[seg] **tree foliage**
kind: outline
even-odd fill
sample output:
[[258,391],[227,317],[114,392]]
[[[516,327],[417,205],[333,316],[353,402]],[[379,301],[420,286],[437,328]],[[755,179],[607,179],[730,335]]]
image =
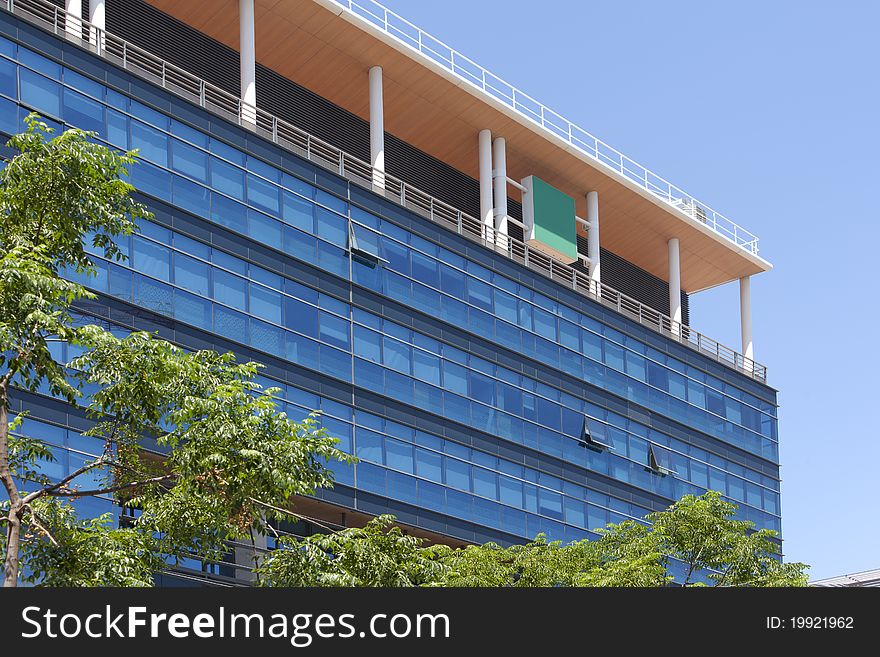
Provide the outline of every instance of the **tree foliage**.
[[[153,572],[185,556],[219,557],[226,549],[224,541],[242,538],[274,516],[286,514],[291,497],[333,484],[329,461],[350,461],[313,416],[298,423],[278,410],[275,388],[263,389],[256,381],[257,363],[237,363],[232,355],[205,351],[188,352],[140,331],[120,338],[102,328],[75,321],[71,304],[94,294],[62,277],[65,272],[95,273],[83,240],[88,238],[108,258],[123,257],[113,239],[134,232],[136,220],[149,214],[129,196],[133,188],[121,178],[135,162],[135,153],[119,154],[92,141],[93,134],[73,129],[56,136],[33,116],[27,118],[27,131],[8,142],[19,152],[0,173],[0,410],[0,478],[8,498],[0,508],[5,586],[16,586],[21,576],[37,585],[151,585]],[[27,434],[26,413],[10,418],[10,401],[16,390],[45,391],[82,407],[94,423],[85,434],[103,442],[102,455],[59,480],[50,480],[41,470],[54,457],[48,446]],[[131,526],[117,527],[109,516],[83,520],[77,517],[72,501],[97,495],[112,496],[141,511]],[[70,363],[57,362],[49,345],[55,340],[71,343],[82,353]]]
[[374,520],[361,530],[344,530],[328,536],[286,540],[282,548],[271,553],[260,567],[264,585],[287,586],[327,585],[372,586],[541,587],[580,586],[653,587],[673,584],[673,562],[683,564],[687,575],[676,584],[706,586],[806,586],[805,564],[781,562],[778,546],[771,539],[775,533],[768,530],[753,532],[751,523],[732,519],[737,507],[722,500],[719,493],[711,491],[699,497],[686,496],[666,510],[649,515],[650,525],[627,521],[598,529],[599,539],[568,543],[548,542],[542,534],[528,544],[503,547],[493,543],[456,548],[424,545],[420,539],[402,535],[387,515]]

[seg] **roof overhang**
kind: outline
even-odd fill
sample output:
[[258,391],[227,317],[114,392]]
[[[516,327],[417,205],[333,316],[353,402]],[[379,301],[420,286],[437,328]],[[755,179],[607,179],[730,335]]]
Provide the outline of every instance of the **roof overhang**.
[[[519,180],[533,173],[576,199],[578,216],[586,216],[585,194],[590,190],[599,192],[602,246],[666,281],[668,279],[667,241],[675,236],[680,240],[681,286],[688,294],[768,270],[773,266],[764,259],[736,245],[699,220],[674,207],[474,85],[365,20],[329,0],[255,0],[256,61],[365,119],[369,119],[368,68],[378,65],[383,68],[385,130],[474,178],[478,177],[478,132],[486,128],[507,139],[507,168],[509,177]],[[147,0],[150,4],[236,50],[239,39],[238,0]]]

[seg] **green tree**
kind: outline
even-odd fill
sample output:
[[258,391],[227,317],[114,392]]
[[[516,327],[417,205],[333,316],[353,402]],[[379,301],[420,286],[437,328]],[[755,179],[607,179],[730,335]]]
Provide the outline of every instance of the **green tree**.
[[[149,214],[129,196],[133,188],[122,179],[136,154],[119,154],[91,141],[93,134],[73,129],[53,137],[50,130],[31,115],[25,132],[9,142],[19,152],[0,174],[0,348],[0,477],[8,499],[2,504],[4,586],[17,586],[23,564],[28,581],[46,585],[151,585],[153,571],[186,554],[215,559],[225,551],[225,541],[243,538],[273,517],[286,515],[290,497],[333,484],[330,461],[350,461],[312,416],[298,423],[277,410],[276,390],[256,384],[257,363],[237,363],[232,355],[206,351],[188,352],[140,331],[121,338],[99,327],[75,322],[71,305],[94,294],[62,277],[64,272],[95,273],[83,241],[87,234],[107,258],[122,257],[112,238],[134,232],[136,220]],[[85,434],[103,441],[102,455],[58,481],[51,481],[41,470],[53,453],[43,442],[27,436],[26,413],[10,418],[10,399],[15,389],[36,391],[42,386],[72,404],[81,403],[83,388],[96,389],[83,406],[95,423]],[[111,517],[78,520],[70,500],[98,495],[114,495],[142,511],[131,527],[114,527]],[[77,345],[83,354],[70,363],[57,363],[49,346],[53,340]],[[144,440],[154,444],[163,457],[143,451]]]
[[389,587],[407,587],[435,584],[444,572],[444,567],[437,559],[437,547],[424,547],[422,539],[404,534],[399,527],[393,526],[394,517],[384,515],[373,519],[363,528],[349,528],[327,534],[318,534],[302,539],[284,537],[279,540],[284,548],[273,551],[257,570],[260,583],[264,586]]
[[386,515],[372,522],[363,530],[346,530],[316,539],[290,539],[265,559],[260,569],[265,585],[344,585],[496,587],[546,587],[569,586],[649,587],[669,585],[673,580],[669,566],[673,559],[683,561],[687,568],[686,585],[745,586],[806,586],[805,564],[785,563],[778,559],[778,546],[771,539],[775,532],[767,530],[752,532],[752,524],[732,519],[737,507],[720,499],[718,492],[709,492],[701,496],[686,496],[668,509],[648,516],[651,525],[629,521],[597,529],[600,538],[569,543],[548,542],[542,534],[528,544],[503,547],[493,543],[457,548],[424,545],[420,539],[403,536]]

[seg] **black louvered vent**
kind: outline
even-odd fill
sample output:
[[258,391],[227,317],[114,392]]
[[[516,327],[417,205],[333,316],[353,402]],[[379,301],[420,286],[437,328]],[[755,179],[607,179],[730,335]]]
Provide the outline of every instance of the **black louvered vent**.
[[[140,0],[115,0],[107,3],[107,30],[149,51],[235,95],[239,94],[239,57],[237,52]],[[260,106],[325,141],[363,160],[369,160],[369,126],[366,121],[270,69],[257,64],[256,81]],[[479,181],[386,132],[386,167],[390,174],[475,217],[479,216]],[[665,282],[612,253],[602,250],[602,279],[610,286],[662,312],[668,313],[668,289]],[[521,203],[509,198],[508,213],[515,219],[522,221]],[[688,322],[688,297],[683,294],[683,321]],[[512,224],[510,230],[512,237],[522,239],[522,229]],[[477,142],[475,134],[473,154],[476,158]],[[578,249],[586,254],[586,243]]]

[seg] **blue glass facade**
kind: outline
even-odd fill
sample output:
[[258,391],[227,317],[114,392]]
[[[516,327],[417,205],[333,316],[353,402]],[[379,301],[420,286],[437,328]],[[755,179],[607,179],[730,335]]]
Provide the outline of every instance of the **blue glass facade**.
[[[4,15],[0,43],[0,132],[15,133],[28,113],[35,110],[61,128],[70,125],[95,131],[103,142],[121,149],[138,148],[143,161],[132,167],[132,181],[156,217],[121,245],[129,259],[115,264],[96,257],[98,277],[81,280],[101,296],[82,311],[120,328],[153,328],[192,348],[215,345],[267,363],[267,383],[281,387],[287,411],[295,417],[321,408],[325,425],[361,463],[336,469],[339,490],[325,498],[363,510],[361,499],[386,500],[391,510],[410,509],[408,521],[436,532],[439,518],[449,519],[441,531],[464,539],[522,540],[543,531],[552,539],[576,540],[608,522],[641,517],[688,493],[717,489],[740,506],[740,516],[768,528],[780,530],[776,392],[333,175],[54,38]],[[58,448],[58,477],[91,453],[81,420],[37,410],[27,429]],[[585,417],[592,435],[613,447],[602,452],[586,448],[580,440]],[[661,475],[649,469],[649,448],[674,473]],[[351,256],[352,239],[378,262]]]

